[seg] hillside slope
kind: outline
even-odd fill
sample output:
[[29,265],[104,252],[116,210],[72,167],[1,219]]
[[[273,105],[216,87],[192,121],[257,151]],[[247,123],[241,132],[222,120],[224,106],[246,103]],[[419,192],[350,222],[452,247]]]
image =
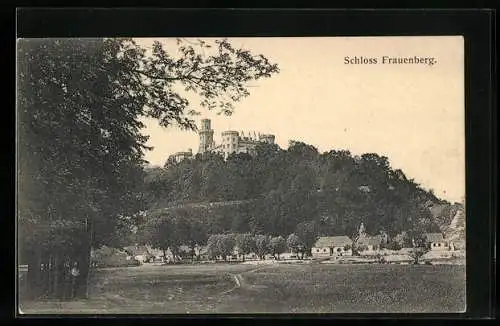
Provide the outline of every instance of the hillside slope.
[[465,240],[466,234],[466,232],[465,213],[463,209],[458,209],[460,210],[457,210],[451,222],[444,230],[445,235],[447,239],[454,240]]
[[213,232],[244,232],[286,235],[300,231],[309,225],[316,233],[328,235],[351,235],[363,222],[369,234],[377,234],[382,231],[395,235],[413,228],[430,232],[443,232],[448,227],[460,206],[437,198],[432,191],[424,189],[400,170],[391,168],[387,157],[372,152],[357,156],[343,150],[333,150],[321,153],[314,147],[304,143],[296,142],[286,150],[263,144],[257,147],[255,157],[242,153],[225,158],[214,154],[202,156],[160,169],[149,171],[146,182],[146,196],[150,212],[175,216],[203,221],[204,228]]

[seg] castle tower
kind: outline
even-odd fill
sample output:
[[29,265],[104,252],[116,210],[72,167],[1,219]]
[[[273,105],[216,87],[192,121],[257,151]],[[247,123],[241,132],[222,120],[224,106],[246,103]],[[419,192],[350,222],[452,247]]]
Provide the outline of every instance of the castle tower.
[[269,144],[274,144],[275,142],[275,136],[271,134],[261,134],[259,135],[259,139],[261,142],[265,142]]
[[239,133],[236,131],[228,130],[230,131],[226,131],[222,132],[222,149],[226,157],[232,153],[238,152],[239,146]]
[[202,153],[201,154],[206,152],[212,147],[213,143],[213,138],[214,132],[211,128],[211,123],[210,119],[202,119],[201,122],[201,129],[199,130],[199,134],[200,140],[198,153]]

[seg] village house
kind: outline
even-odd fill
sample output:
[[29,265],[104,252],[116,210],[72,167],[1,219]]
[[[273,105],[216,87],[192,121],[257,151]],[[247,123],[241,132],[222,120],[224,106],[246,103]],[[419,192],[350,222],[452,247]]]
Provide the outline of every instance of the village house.
[[258,258],[258,256],[255,252],[251,252],[243,255],[240,251],[239,247],[237,246],[235,246],[233,250],[232,258],[235,259],[255,260],[259,259]]
[[[201,261],[209,259],[208,248],[207,246],[200,246],[196,245],[193,249],[189,246],[185,245],[178,246],[178,251],[179,255],[175,257],[175,260],[182,260],[184,259],[191,260],[192,257],[195,260],[201,260]],[[174,261],[174,257],[170,249],[167,249],[166,252],[167,258],[166,256],[166,261]],[[194,258],[193,256],[194,253]]]
[[312,253],[313,257],[320,257],[339,256],[352,255],[351,244],[352,246],[352,240],[347,236],[331,236],[329,237],[320,237],[316,242],[312,249]]
[[180,259],[181,258],[190,258],[194,255],[196,255],[192,248],[190,246],[186,245],[182,245],[178,247]]
[[152,246],[145,246],[152,257],[152,262],[163,263],[164,261],[164,255],[162,250],[155,248],[150,247]]
[[[190,247],[186,245],[180,245],[177,249],[175,257],[174,258],[174,254],[170,248],[166,250],[165,249],[165,254],[163,257],[164,262],[168,262],[181,261],[185,259],[190,259],[192,256],[192,251]],[[195,257],[196,255],[196,249],[195,251]]]
[[405,231],[401,231],[403,232],[397,234],[393,237],[391,241],[398,244],[401,248],[405,247],[407,241],[406,240],[408,237],[407,233]]
[[124,248],[129,254],[129,258],[136,257],[139,261],[144,262],[148,262],[163,263],[177,261],[186,259],[191,260],[193,252],[195,260],[208,260],[207,246],[195,246],[194,253],[188,245],[182,245],[177,248],[177,254],[174,260],[174,255],[170,248],[164,251],[160,249],[149,246],[131,246]]
[[429,245],[430,250],[449,250],[449,246],[447,242],[441,233],[426,233],[425,236],[426,244]]
[[96,249],[91,249],[91,262],[92,266],[97,267],[106,267],[129,266],[135,266],[138,262],[126,252],[123,250],[106,246],[101,247]]
[[380,234],[373,236],[366,234],[364,223],[361,223],[358,231],[358,235],[356,239],[354,244],[356,248],[355,248],[358,253],[362,252],[366,254],[377,254],[381,249],[382,245],[388,243],[388,234],[382,230]]
[[370,236],[366,235],[368,236],[361,237],[356,241],[356,245],[357,247],[363,249],[360,251],[367,252],[376,252],[381,249],[381,246],[384,241],[382,235]]
[[281,254],[280,255],[280,259],[285,260],[294,260],[299,258],[301,256],[295,252],[289,251]]
[[208,260],[208,247],[206,246],[202,246],[196,245],[195,248],[195,254],[197,259],[202,260]]
[[465,244],[465,240],[461,239],[456,239],[451,241],[450,240],[449,247],[450,245],[450,250],[457,251],[465,251],[466,246]]
[[151,259],[153,258],[147,247],[143,245],[136,245],[134,246],[129,246],[124,248],[124,251],[129,255],[128,259],[132,259],[132,258],[140,262],[141,263],[147,262]]

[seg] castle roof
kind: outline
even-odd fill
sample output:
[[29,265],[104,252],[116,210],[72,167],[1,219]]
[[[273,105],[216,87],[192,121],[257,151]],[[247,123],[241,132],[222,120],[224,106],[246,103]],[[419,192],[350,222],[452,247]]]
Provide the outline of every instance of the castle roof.
[[246,137],[239,140],[240,145],[241,144],[250,145],[257,145],[255,144],[260,143],[260,141],[255,139],[251,139]]
[[229,134],[239,134],[238,131],[230,130],[226,130],[228,131],[224,131],[223,130],[222,135]]
[[172,156],[187,156],[185,155],[189,156],[193,154],[192,151],[180,151],[182,152],[177,152],[171,155]]

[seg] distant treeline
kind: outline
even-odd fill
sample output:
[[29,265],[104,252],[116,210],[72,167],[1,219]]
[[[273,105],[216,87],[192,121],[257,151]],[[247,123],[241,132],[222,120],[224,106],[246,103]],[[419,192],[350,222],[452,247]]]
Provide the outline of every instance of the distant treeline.
[[[260,144],[256,149],[257,154],[253,157],[245,153],[233,154],[225,161],[222,156],[215,154],[196,155],[193,160],[185,160],[177,164],[148,170],[145,185],[145,193],[150,209],[149,219],[158,218],[167,213],[178,218],[197,221],[207,234],[238,233],[265,234],[285,237],[309,228],[317,235],[353,235],[362,221],[368,234],[378,234],[381,230],[393,236],[402,232],[418,229],[423,232],[439,232],[439,222],[431,212],[431,208],[437,205],[447,207],[451,204],[437,198],[432,191],[425,190],[401,171],[392,169],[387,158],[373,153],[356,156],[345,150],[321,153],[313,146],[300,142],[293,142],[286,151],[274,145]],[[226,205],[197,205],[192,203],[227,202],[236,202]]]

